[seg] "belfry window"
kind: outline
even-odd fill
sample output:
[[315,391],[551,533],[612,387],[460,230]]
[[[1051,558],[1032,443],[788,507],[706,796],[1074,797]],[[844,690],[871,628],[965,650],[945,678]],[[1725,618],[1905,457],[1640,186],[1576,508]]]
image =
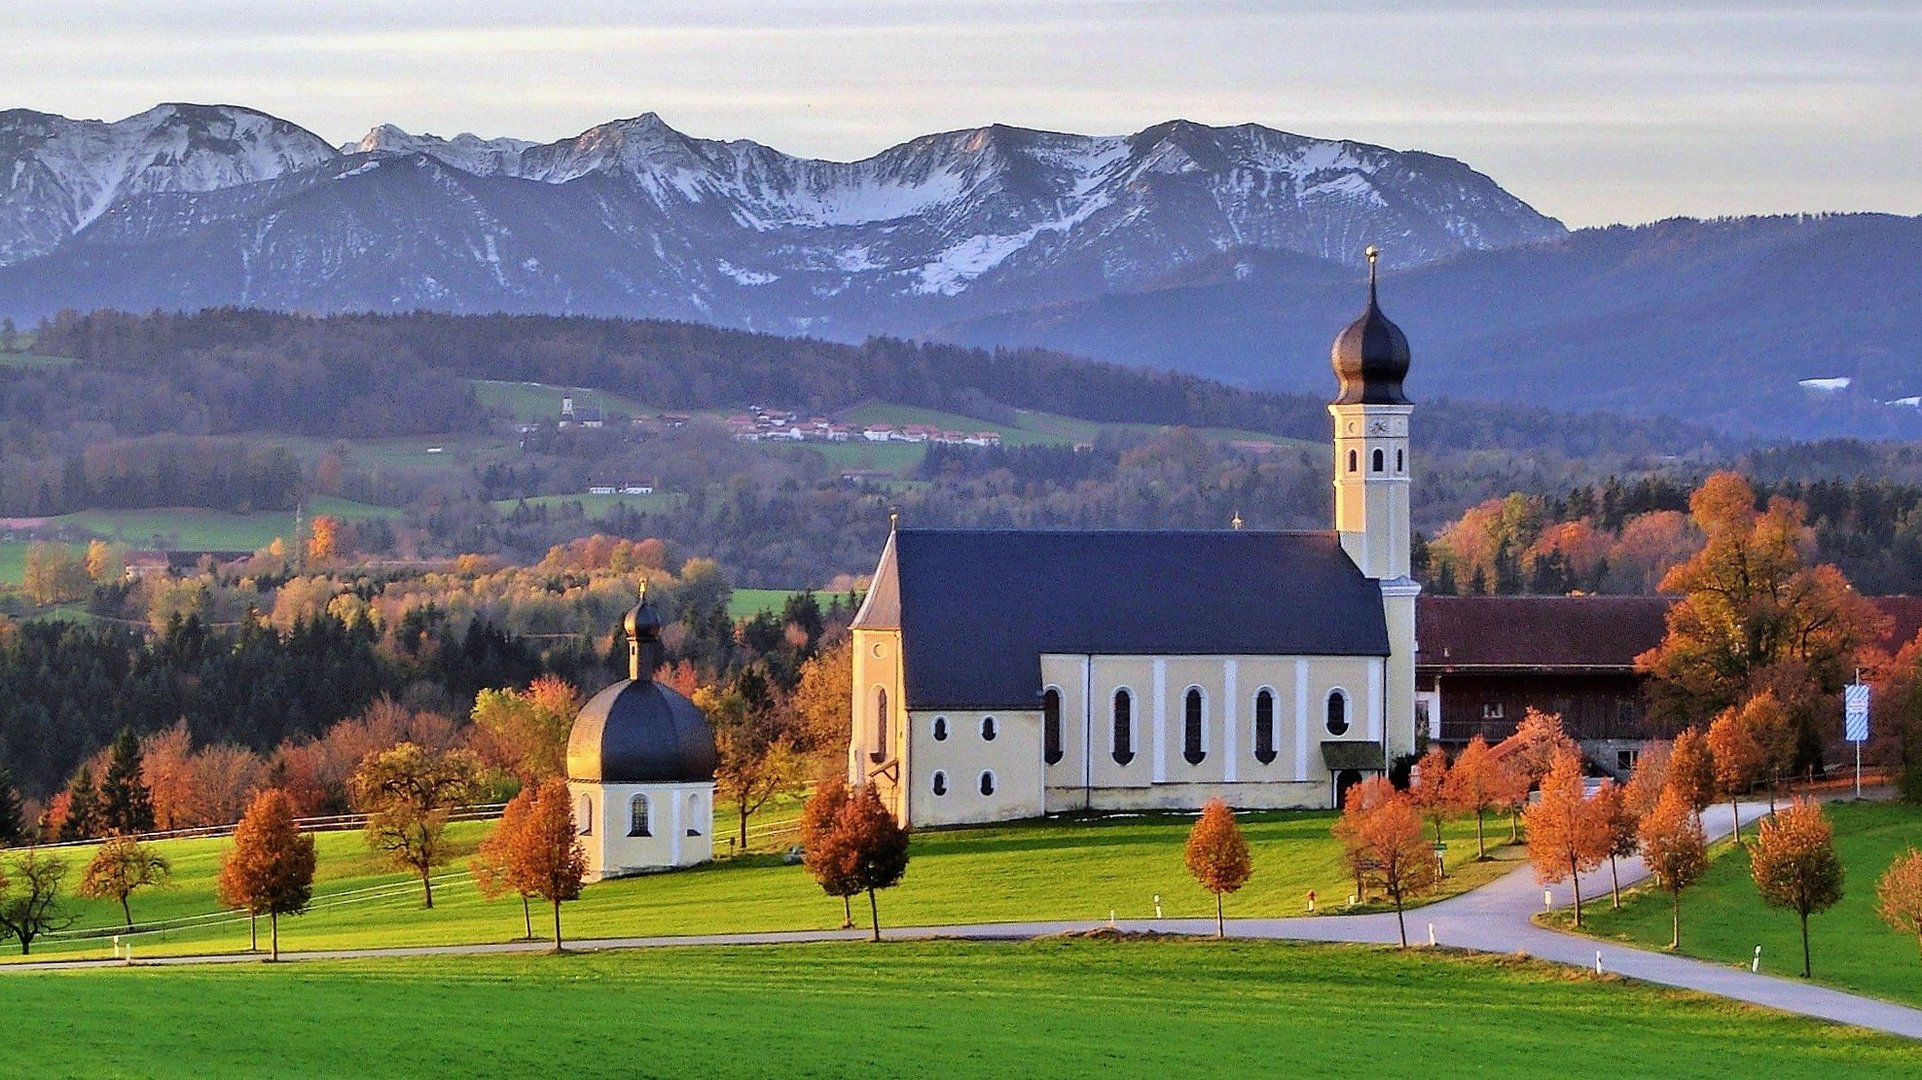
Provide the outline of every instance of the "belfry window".
[[1272,763],[1277,757],[1274,727],[1274,694],[1263,688],[1256,696],[1254,706],[1254,753],[1257,760],[1264,765]]
[[1134,759],[1132,732],[1132,700],[1128,689],[1119,689],[1114,694],[1112,710],[1112,757],[1119,765],[1126,765]]
[[1358,471],[1358,450],[1350,449],[1347,456],[1347,471],[1351,473]]
[[1337,689],[1329,694],[1326,705],[1326,729],[1331,735],[1342,736],[1350,727],[1347,713],[1348,700],[1344,691]]
[[1043,693],[1044,760],[1047,765],[1058,764],[1064,757],[1061,723],[1061,696],[1059,691],[1050,687]]
[[889,719],[887,693],[884,688],[875,687],[875,704],[872,730],[873,738],[869,756],[872,762],[879,763],[886,759],[889,742]]
[[1186,692],[1184,706],[1184,759],[1191,765],[1197,765],[1206,757],[1203,743],[1204,715],[1204,698],[1199,688],[1192,687]]
[[1385,454],[1383,450],[1378,448],[1373,451],[1372,456],[1372,471],[1376,473],[1382,473],[1385,469]]
[[1405,470],[1404,457],[1404,450],[1398,449],[1396,455],[1396,473],[1399,474]]
[[650,804],[647,796],[643,794],[636,794],[629,803],[630,825],[628,836],[633,837],[646,837],[651,836]]

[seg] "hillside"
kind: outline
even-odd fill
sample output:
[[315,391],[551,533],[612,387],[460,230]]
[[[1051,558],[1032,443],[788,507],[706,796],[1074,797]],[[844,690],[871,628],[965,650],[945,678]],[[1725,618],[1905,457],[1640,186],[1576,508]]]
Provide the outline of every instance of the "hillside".
[[[1766,437],[1841,435],[1912,438],[1922,433],[1922,414],[1912,402],[1922,385],[1922,217],[1847,216],[1668,222],[1641,227],[1582,230],[1563,239],[1462,256],[1386,274],[1382,283],[1383,307],[1408,334],[1416,357],[1407,386],[1418,399],[1461,398],[1683,418]],[[1047,347],[1124,363],[1175,367],[1238,383],[1296,392],[1312,389],[1314,373],[1275,360],[1326,348],[1327,330],[1354,311],[1358,287],[1354,272],[1325,262],[1245,252],[1220,256],[1145,291],[998,315],[949,326],[934,337],[971,345]],[[1800,385],[1815,379],[1847,380],[1825,391]]]

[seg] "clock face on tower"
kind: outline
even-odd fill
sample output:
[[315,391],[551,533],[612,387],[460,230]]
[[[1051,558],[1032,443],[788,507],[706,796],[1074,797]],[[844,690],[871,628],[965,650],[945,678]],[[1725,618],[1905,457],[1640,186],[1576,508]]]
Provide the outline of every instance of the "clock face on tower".
[[1386,421],[1382,419],[1376,419],[1370,424],[1369,433],[1372,435],[1382,435],[1387,433],[1388,429],[1388,425]]

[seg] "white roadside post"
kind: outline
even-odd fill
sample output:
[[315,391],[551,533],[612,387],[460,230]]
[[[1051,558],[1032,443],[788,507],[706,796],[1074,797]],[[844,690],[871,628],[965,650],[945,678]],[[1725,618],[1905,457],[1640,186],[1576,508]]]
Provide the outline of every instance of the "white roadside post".
[[1754,950],[1751,966],[1751,973],[1759,973],[1759,965],[1762,952],[1762,946],[1758,944]]
[[1862,745],[1869,739],[1869,721],[1870,687],[1861,683],[1859,668],[1856,682],[1845,687],[1845,738],[1855,746],[1855,798],[1861,799],[1861,759]]

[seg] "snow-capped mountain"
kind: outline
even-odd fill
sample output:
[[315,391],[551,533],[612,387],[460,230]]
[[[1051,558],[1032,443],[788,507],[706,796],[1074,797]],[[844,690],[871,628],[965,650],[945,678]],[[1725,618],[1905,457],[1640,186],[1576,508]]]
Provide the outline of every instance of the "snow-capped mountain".
[[793,157],[754,142],[692,139],[649,112],[552,143],[411,134],[388,124],[337,150],[292,124],[233,107],[164,106],[113,125],[15,111],[0,116],[0,296],[17,319],[67,306],[182,307],[231,303],[321,310],[426,308],[651,315],[844,337],[917,331],[958,318],[1145,287],[1228,250],[1271,250],[1355,267],[1368,243],[1381,244],[1390,265],[1412,266],[1470,251],[1559,237],[1566,231],[1461,162],[1428,154],[1294,135],[1254,125],[1214,128],[1176,120],[1127,136],[1088,137],[998,126],[923,136],[851,164]]

